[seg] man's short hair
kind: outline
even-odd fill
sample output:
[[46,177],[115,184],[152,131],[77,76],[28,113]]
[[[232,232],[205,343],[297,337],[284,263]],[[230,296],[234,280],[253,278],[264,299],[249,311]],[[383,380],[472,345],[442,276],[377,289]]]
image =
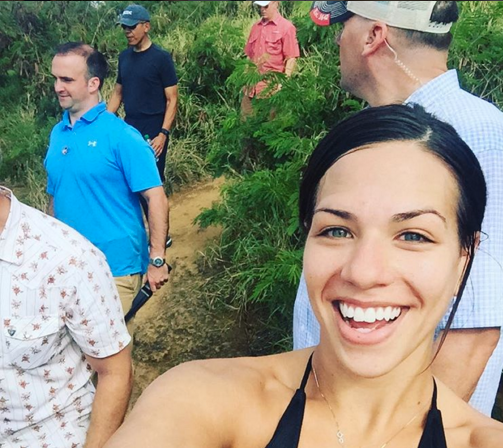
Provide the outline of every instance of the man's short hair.
[[[394,28],[394,29],[399,31],[402,36],[407,40],[409,45],[418,46],[425,46],[433,48],[440,51],[445,51],[449,49],[453,37],[451,32],[440,34]],[[457,21],[459,17],[459,9],[456,1],[437,1],[433,9],[431,19],[432,22],[445,23],[453,23]]]
[[75,54],[81,56],[85,59],[87,66],[87,79],[91,79],[93,77],[98,77],[100,83],[99,87],[100,91],[107,76],[109,71],[108,62],[103,54],[95,49],[91,46],[82,42],[68,42],[58,46],[55,51],[55,55],[62,55]]

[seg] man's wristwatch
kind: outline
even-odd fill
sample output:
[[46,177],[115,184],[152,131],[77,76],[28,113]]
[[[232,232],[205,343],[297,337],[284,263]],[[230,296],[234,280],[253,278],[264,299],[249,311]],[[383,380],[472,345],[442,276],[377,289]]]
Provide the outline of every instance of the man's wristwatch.
[[162,134],[166,136],[167,138],[170,134],[170,131],[168,129],[164,128],[162,128],[160,132]]
[[158,257],[154,257],[156,258],[150,258],[148,263],[155,267],[162,267],[166,262],[164,258]]

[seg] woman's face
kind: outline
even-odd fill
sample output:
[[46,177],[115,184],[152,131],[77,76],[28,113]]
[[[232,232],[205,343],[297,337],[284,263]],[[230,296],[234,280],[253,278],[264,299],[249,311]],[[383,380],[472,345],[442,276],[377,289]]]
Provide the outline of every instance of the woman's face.
[[304,270],[310,298],[321,325],[321,350],[331,347],[343,368],[363,377],[376,377],[388,372],[406,360],[422,367],[431,359],[432,334],[457,289],[466,261],[466,254],[461,250],[458,238],[456,216],[458,189],[454,177],[439,159],[413,142],[388,142],[362,148],[343,157],[331,167],[321,181],[311,228],[307,239],[304,257]]

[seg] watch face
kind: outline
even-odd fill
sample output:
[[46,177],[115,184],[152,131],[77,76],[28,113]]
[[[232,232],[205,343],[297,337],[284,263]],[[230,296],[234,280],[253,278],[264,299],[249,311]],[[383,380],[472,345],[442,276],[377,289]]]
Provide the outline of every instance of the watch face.
[[153,259],[152,260],[152,264],[156,267],[160,267],[164,265],[164,260],[162,258],[158,257],[157,257]]

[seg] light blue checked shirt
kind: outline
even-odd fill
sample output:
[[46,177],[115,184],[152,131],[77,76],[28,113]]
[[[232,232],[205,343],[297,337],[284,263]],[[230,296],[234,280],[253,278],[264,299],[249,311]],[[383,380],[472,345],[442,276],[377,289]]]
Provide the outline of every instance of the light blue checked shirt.
[[[491,104],[461,89],[456,71],[451,70],[434,79],[414,92],[405,103],[418,103],[438,118],[451,124],[470,147],[478,158],[484,173],[487,185],[488,199],[483,228],[487,238],[483,238],[473,264],[472,271],[452,326],[453,329],[466,329],[496,327],[503,327],[503,119],[503,113]],[[295,302],[293,328],[294,350],[319,344],[320,328],[309,302],[304,276],[302,276]],[[480,379],[470,402],[476,409],[488,415],[492,412],[503,367],[503,331],[498,346],[494,351]],[[439,330],[443,329],[447,321],[448,312],[439,326]]]

